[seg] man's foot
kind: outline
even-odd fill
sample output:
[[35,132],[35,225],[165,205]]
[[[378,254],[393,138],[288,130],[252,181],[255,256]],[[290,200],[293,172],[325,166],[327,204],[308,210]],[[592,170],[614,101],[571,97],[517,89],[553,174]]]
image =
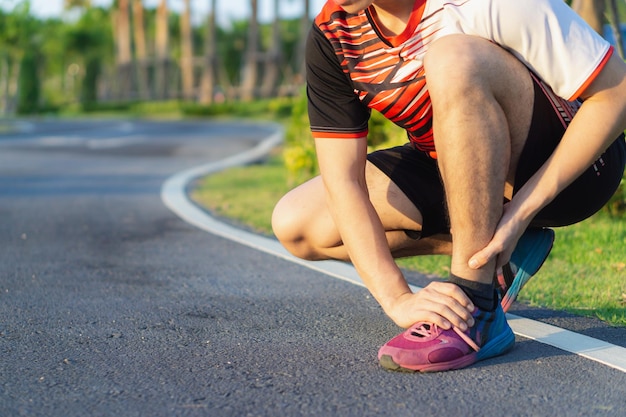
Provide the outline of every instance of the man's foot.
[[503,354],[513,347],[515,340],[514,334],[507,322],[502,309],[499,304],[495,311],[487,312],[477,309],[472,313],[476,324],[464,333],[456,327],[446,331],[433,324],[421,322],[417,323],[382,346],[379,351],[378,356],[381,366],[390,370],[427,372],[442,371],[464,368],[478,361]]
[[537,229],[528,229],[521,237],[508,263],[502,267],[502,273],[497,275],[496,288],[501,298],[501,304],[504,312],[507,312],[517,297],[522,288],[537,272],[541,267],[551,251],[555,237],[554,230],[547,228],[541,228]]

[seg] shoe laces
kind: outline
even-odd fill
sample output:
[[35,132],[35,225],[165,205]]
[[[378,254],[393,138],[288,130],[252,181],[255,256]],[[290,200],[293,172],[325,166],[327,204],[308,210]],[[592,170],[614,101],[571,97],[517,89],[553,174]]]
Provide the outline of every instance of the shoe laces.
[[423,323],[419,323],[419,325],[411,329],[411,335],[418,337],[429,337],[433,335],[438,335],[439,331],[437,325],[435,324]]
[[[426,337],[437,336],[442,332],[436,324],[426,323],[421,323],[411,329],[411,335],[418,337]],[[473,349],[477,352],[481,349],[468,335],[458,328],[453,326],[452,329],[459,337]]]

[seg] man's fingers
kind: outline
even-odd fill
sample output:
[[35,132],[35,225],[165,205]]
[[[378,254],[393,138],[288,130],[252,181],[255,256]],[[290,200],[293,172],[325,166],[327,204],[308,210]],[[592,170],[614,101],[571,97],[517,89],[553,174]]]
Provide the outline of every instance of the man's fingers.
[[471,312],[474,308],[470,299],[460,287],[454,284],[446,282],[441,282],[435,281],[428,285],[425,289],[432,292],[435,297],[439,294],[449,297],[453,298],[458,304]]
[[473,269],[478,269],[482,267],[488,263],[496,254],[491,251],[488,246],[480,251],[473,255],[468,262],[468,266]]
[[[471,301],[463,291],[457,286],[453,284],[447,283],[434,282],[424,289],[424,303],[422,307],[437,314],[455,326],[464,330],[474,324],[472,314],[474,307]],[[443,325],[442,327],[446,329],[450,327]]]

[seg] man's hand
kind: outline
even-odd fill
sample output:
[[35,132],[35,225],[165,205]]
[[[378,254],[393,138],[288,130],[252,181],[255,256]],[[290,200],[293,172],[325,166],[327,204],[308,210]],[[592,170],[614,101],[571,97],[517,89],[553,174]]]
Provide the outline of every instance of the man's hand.
[[504,206],[503,210],[503,214],[496,228],[494,235],[489,243],[481,250],[472,256],[468,262],[469,268],[478,269],[484,266],[492,259],[496,258],[496,269],[500,268],[509,261],[518,241],[528,226],[529,221],[521,221],[514,216],[514,200]]
[[464,330],[474,325],[474,321],[471,314],[474,310],[474,306],[465,293],[456,285],[444,282],[433,282],[416,293],[405,293],[398,297],[386,311],[389,317],[400,327],[407,328],[420,321],[436,324],[439,328],[448,329],[454,326]]

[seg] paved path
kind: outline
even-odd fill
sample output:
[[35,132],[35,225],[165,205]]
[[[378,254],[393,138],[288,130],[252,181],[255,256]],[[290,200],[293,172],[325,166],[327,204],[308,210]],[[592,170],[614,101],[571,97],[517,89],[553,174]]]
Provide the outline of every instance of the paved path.
[[[422,375],[386,372],[374,360],[378,347],[398,331],[363,288],[273,253],[274,249],[228,228],[208,234],[202,226],[217,227],[205,213],[203,224],[190,224],[170,210],[179,202],[175,192],[186,170],[241,154],[272,134],[271,127],[235,123],[93,122],[39,122],[25,133],[0,135],[0,353],[0,416],[300,416],[439,415],[488,416],[623,416],[626,408],[626,372],[521,336],[513,353],[459,371]],[[626,347],[626,329],[610,328],[597,321],[516,305],[513,313],[567,329],[621,348]],[[425,285],[425,278],[413,273],[409,278],[414,285]],[[341,277],[351,274],[340,268]]]

